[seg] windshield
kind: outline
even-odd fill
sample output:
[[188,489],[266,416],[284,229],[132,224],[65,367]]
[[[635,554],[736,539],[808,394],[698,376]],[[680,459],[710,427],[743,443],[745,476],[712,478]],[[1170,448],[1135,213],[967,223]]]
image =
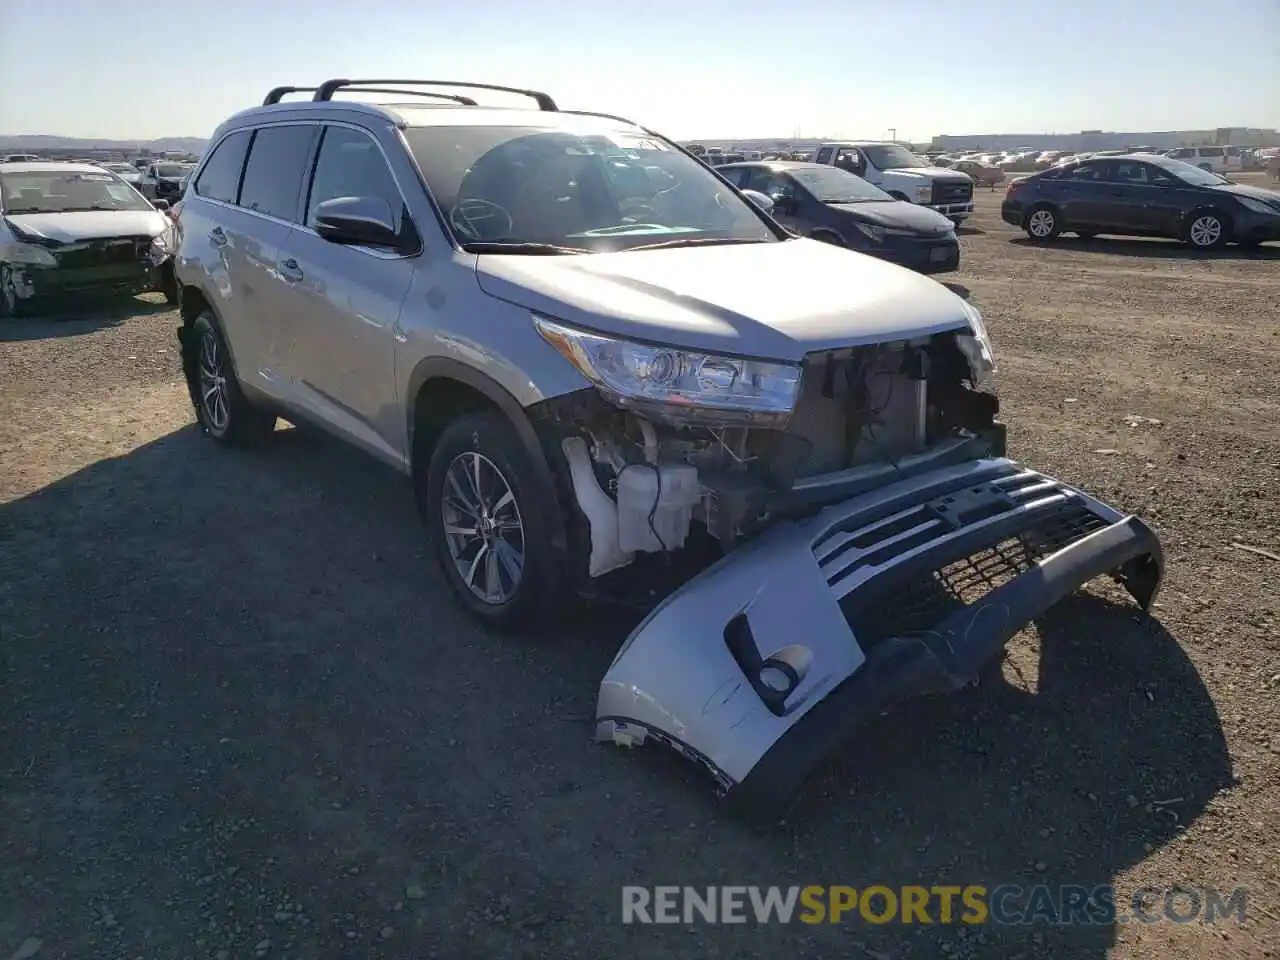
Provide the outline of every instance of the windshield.
[[770,242],[780,239],[756,211],[697,160],[641,133],[601,127],[598,133],[473,125],[409,128],[404,135],[434,195],[460,242],[481,249],[522,246],[517,252],[606,252],[662,244]]
[[1161,158],[1156,165],[1189,184],[1199,186],[1210,186],[1231,183],[1226,178],[1188,163],[1173,159]]
[[152,209],[148,201],[122,180],[108,172],[38,171],[17,173],[0,173],[0,193],[3,197],[2,207],[5,214],[51,213],[95,210],[119,210],[144,211]]
[[815,165],[814,167],[794,168],[789,171],[791,176],[819,201],[826,203],[844,203],[874,201],[892,201],[893,197],[854,174],[839,168]]
[[156,167],[157,176],[172,179],[179,179],[187,174],[191,168],[187,165],[175,164],[163,164]]
[[928,162],[905,148],[895,144],[872,144],[860,148],[867,156],[871,164],[879,170],[928,167]]

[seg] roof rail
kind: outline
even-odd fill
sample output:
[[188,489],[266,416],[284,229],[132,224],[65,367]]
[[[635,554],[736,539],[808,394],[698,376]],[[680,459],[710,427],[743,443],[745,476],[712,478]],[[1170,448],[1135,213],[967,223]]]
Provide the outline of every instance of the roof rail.
[[437,86],[489,90],[526,96],[534,100],[540,110],[554,112],[559,109],[549,94],[538,91],[484,83],[448,81],[391,79],[331,79],[326,81],[317,88],[312,101],[329,101],[339,89],[350,87],[366,87],[370,85],[398,85]]
[[632,121],[626,118],[611,114],[597,112],[593,111],[575,110],[566,110],[559,112],[575,115],[589,116],[613,120],[629,124],[633,126],[640,126]]
[[[465,106],[477,106],[476,100],[465,96],[429,91],[419,91],[365,86],[358,83],[342,88],[345,92],[354,92],[403,95],[445,100]],[[263,106],[279,103],[284,96],[294,93],[317,91],[317,87],[282,86],[271,90],[263,102]]]

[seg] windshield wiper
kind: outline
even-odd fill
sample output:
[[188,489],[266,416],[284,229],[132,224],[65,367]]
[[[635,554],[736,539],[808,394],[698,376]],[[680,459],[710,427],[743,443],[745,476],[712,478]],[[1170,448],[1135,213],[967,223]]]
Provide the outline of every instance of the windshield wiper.
[[538,242],[512,241],[479,241],[461,244],[465,252],[480,254],[548,255],[575,255],[587,252],[579,249]]
[[752,244],[767,243],[772,241],[765,239],[731,238],[707,238],[685,238],[638,245],[627,248],[631,251],[648,250],[717,245]]

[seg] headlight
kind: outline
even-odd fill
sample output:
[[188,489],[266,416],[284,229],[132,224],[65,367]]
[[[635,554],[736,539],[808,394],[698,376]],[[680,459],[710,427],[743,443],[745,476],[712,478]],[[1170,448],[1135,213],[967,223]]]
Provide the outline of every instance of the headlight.
[[1236,199],[1244,206],[1252,212],[1268,215],[1276,216],[1280,216],[1280,209],[1277,208],[1256,199],[1237,195]]
[[916,189],[917,202],[929,202],[932,198],[932,185],[923,185]]
[[10,246],[4,258],[8,263],[35,266],[56,266],[57,260],[51,252],[43,247],[35,244],[17,242]]
[[982,382],[988,374],[996,371],[993,346],[981,314],[975,307],[965,301],[965,311],[969,320],[970,334],[961,334],[956,337],[957,344],[969,363],[975,385]]
[[885,228],[876,225],[870,224],[859,221],[854,221],[854,226],[867,237],[875,242],[882,242],[886,234]]
[[621,407],[642,411],[672,424],[700,422],[722,425],[785,426],[796,404],[802,370],[796,365],[743,359],[638,343],[574,329],[535,315],[533,321],[541,336],[577,368],[608,400]]

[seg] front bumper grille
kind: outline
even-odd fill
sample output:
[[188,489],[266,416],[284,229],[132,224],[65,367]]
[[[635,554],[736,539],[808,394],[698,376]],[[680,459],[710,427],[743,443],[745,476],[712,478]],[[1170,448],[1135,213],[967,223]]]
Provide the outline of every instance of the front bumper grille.
[[924,633],[961,607],[970,605],[1028,570],[1038,561],[1109,525],[1112,519],[1095,512],[1089,500],[1070,488],[1033,471],[1019,470],[880,517],[860,517],[855,527],[834,526],[813,545],[819,567],[865,650],[888,638]]
[[149,262],[152,239],[149,235],[100,239],[74,245],[74,249],[54,252],[59,269],[78,269],[123,266]]
[[934,181],[932,189],[932,204],[950,204],[971,202],[973,194],[973,183],[961,181]]

